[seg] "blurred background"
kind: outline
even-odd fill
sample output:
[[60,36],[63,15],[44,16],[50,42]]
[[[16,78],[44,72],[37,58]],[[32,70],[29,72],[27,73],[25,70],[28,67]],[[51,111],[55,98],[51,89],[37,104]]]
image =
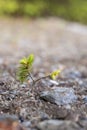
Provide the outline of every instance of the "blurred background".
[[11,16],[15,17],[20,16],[26,17],[25,16],[29,17],[33,17],[33,18],[37,17],[48,16],[56,16],[67,19],[72,21],[76,21],[87,24],[87,1],[85,0],[0,0],[0,16],[4,16],[3,15],[7,16]]
[[3,55],[14,55],[16,56],[21,55],[25,55],[26,51],[28,53],[33,53],[37,54],[39,53],[43,55],[56,55],[61,58],[61,57],[68,58],[75,57],[73,58],[84,56],[86,56],[87,42],[87,25],[86,27],[87,21],[87,1],[85,0],[0,0],[0,54]]

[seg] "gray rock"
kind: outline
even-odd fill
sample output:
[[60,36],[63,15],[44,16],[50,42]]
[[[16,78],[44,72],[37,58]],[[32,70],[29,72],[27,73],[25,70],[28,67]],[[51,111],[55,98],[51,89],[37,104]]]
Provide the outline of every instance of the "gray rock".
[[81,128],[74,122],[70,121],[56,120],[45,120],[47,121],[40,122],[37,126],[38,129],[41,130],[81,130]]
[[65,87],[57,87],[59,88],[50,89],[52,90],[45,91],[40,94],[40,97],[45,100],[58,105],[67,105],[73,103],[77,100],[77,97],[74,93],[74,89]]
[[17,121],[18,119],[19,118],[15,115],[4,114],[0,114],[0,121],[8,120]]

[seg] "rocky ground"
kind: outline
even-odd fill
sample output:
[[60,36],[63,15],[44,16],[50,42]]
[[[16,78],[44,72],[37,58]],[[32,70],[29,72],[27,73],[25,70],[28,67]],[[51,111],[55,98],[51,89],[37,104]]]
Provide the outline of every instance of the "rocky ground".
[[[7,130],[7,125],[9,130],[21,130],[19,129],[37,130],[87,130],[87,26],[81,25],[74,23],[66,22],[62,20],[55,18],[50,18],[46,19],[31,20],[15,19],[0,19],[0,128],[4,128],[1,130]],[[32,53],[35,55],[35,58],[32,75],[35,78],[43,76],[56,69],[61,69],[62,71],[60,75],[56,81],[50,80],[49,78],[41,80],[34,86],[28,83],[20,84],[16,77],[16,73],[19,61],[22,57],[27,56]]]

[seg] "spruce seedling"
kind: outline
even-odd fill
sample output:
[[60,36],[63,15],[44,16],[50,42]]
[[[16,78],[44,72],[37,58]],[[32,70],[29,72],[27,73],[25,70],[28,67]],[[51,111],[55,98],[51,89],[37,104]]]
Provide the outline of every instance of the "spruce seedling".
[[28,77],[32,79],[33,83],[34,84],[40,80],[43,79],[47,78],[51,78],[51,79],[55,80],[58,75],[59,75],[61,71],[60,70],[56,70],[49,74],[45,76],[38,78],[35,80],[33,78],[31,74],[33,64],[34,60],[34,56],[35,55],[31,54],[27,57],[23,57],[25,58],[21,59],[19,63],[20,63],[20,65],[18,69],[17,75],[20,82],[22,83],[28,80]]
[[[22,83],[27,80],[28,77],[31,77],[32,79],[33,80],[33,79],[31,75],[32,67],[34,60],[34,55],[33,54],[29,55],[31,56],[25,57],[22,59],[21,59],[19,63],[20,63],[20,65],[18,69],[17,76],[20,82]],[[35,81],[33,81],[33,82],[34,82]]]
[[50,78],[54,80],[55,80],[58,75],[60,74],[61,70],[57,70],[53,71],[50,75]]

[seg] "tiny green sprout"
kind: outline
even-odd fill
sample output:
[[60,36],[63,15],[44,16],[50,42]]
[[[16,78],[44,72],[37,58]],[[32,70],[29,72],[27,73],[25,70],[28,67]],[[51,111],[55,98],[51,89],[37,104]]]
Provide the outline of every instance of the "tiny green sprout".
[[20,63],[20,65],[18,69],[17,76],[18,76],[18,80],[22,83],[26,81],[27,81],[28,77],[32,79],[33,83],[34,84],[40,80],[43,79],[47,78],[51,78],[51,79],[55,80],[58,75],[59,75],[61,71],[60,70],[56,70],[49,74],[43,77],[37,78],[39,79],[34,80],[31,74],[33,64],[34,60],[34,56],[35,55],[31,54],[27,57],[23,57],[25,58],[21,59],[19,63]]
[[61,70],[59,69],[60,70],[56,70],[51,73],[50,76],[51,79],[55,80],[58,75],[60,74]]
[[17,76],[21,83],[22,83],[27,80],[28,76],[30,76],[31,78],[30,72],[32,71],[32,67],[34,60],[34,55],[33,54],[29,55],[31,56],[25,57],[22,59],[21,59],[19,63],[20,63],[20,65],[18,69]]
[[22,65],[27,64],[27,58],[25,56],[21,61],[20,59],[20,64],[24,64]]

